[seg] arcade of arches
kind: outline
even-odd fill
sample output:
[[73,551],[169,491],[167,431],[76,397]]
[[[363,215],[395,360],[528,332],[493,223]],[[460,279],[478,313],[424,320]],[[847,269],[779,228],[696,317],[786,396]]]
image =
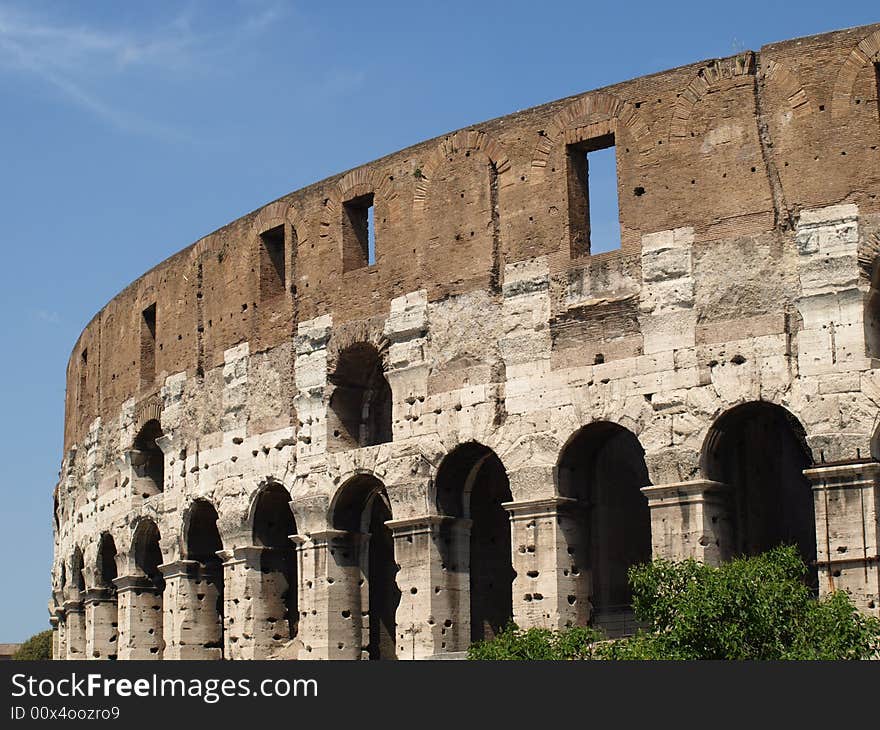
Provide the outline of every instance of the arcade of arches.
[[[56,618],[66,658],[121,659],[197,658],[232,659],[279,657],[371,659],[421,658],[464,651],[471,642],[493,637],[512,619],[521,625],[596,625],[613,637],[633,631],[627,570],[658,555],[675,558],[690,555],[712,562],[758,553],[780,543],[794,543],[811,566],[810,583],[818,588],[814,499],[809,478],[814,462],[800,423],[782,407],[755,401],[731,409],[718,417],[705,439],[701,468],[705,478],[678,485],[651,485],[643,448],[636,433],[612,422],[593,422],[572,434],[559,453],[551,497],[515,502],[509,476],[498,454],[483,444],[469,441],[450,449],[425,487],[429,505],[426,515],[396,520],[391,486],[372,473],[358,473],[341,483],[327,509],[327,530],[302,535],[297,532],[291,495],[280,483],[268,481],[254,493],[247,517],[250,544],[226,549],[217,510],[208,499],[194,499],[183,517],[180,560],[164,563],[159,526],[150,518],[135,522],[128,556],[121,554],[112,534],[102,533],[90,566],[78,547],[64,567],[65,601]],[[672,510],[683,516],[684,531],[670,532]]]

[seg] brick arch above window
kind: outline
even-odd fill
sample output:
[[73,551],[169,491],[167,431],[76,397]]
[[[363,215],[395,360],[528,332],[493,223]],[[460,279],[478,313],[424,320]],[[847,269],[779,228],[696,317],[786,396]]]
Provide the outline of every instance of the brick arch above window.
[[551,154],[558,144],[576,144],[583,141],[626,130],[642,152],[650,151],[649,130],[634,105],[611,94],[603,93],[591,93],[570,104],[554,116],[546,130],[542,130],[532,155],[531,168],[531,184],[540,184]]
[[877,30],[864,38],[854,47],[838,72],[832,98],[832,118],[841,119],[847,116],[853,107],[852,102],[853,90],[859,73],[868,65],[880,63],[880,30]]

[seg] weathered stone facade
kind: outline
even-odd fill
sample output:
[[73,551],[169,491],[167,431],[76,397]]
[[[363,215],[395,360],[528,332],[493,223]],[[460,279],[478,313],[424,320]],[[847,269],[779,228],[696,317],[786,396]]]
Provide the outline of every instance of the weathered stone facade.
[[[541,106],[423,143],[284,197],[198,241],[137,280],[111,301],[82,332],[68,366],[64,457],[56,493],[52,612],[57,656],[72,658],[423,658],[457,653],[513,618],[522,626],[597,623],[613,634],[628,631],[626,566],[654,555],[715,561],[793,541],[815,565],[817,589],[846,588],[865,611],[880,612],[880,467],[876,435],[880,401],[880,66],[880,24],[805,38],[645,77]],[[590,151],[613,143],[617,154],[620,249],[590,256],[589,200],[584,188]],[[368,208],[373,207],[375,263],[370,263]]]

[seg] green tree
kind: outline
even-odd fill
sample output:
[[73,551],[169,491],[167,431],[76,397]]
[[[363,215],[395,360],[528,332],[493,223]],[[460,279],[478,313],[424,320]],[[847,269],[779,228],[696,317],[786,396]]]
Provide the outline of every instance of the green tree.
[[556,632],[546,629],[521,630],[512,625],[492,641],[476,643],[468,652],[469,659],[604,659],[608,660],[665,659],[801,660],[865,659],[878,656],[880,649],[880,620],[859,612],[847,594],[840,591],[816,600],[803,580],[808,570],[794,546],[785,546],[755,557],[735,559],[716,568],[691,560],[676,562],[661,560],[632,568],[629,574],[635,615],[646,628],[625,639],[604,642],[594,629],[573,628]]
[[52,659],[52,629],[36,634],[25,641],[19,648],[12,657],[13,660],[48,660]]

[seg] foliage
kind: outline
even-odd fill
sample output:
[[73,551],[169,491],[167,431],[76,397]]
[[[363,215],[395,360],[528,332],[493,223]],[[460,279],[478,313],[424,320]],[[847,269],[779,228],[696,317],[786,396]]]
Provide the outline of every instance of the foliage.
[[494,640],[473,645],[468,653],[468,659],[580,659],[643,660],[647,659],[822,660],[871,658],[880,653],[880,620],[859,612],[846,593],[839,591],[817,600],[803,580],[808,570],[794,546],[778,547],[759,556],[733,560],[719,567],[706,566],[694,560],[676,562],[661,560],[632,568],[629,575],[635,615],[646,628],[631,637],[614,641],[600,641],[601,637],[594,629],[577,628],[554,632],[547,629],[521,630],[512,625]]
[[504,630],[493,639],[474,643],[468,650],[467,658],[471,660],[557,660],[588,659],[592,657],[595,644],[601,637],[600,633],[594,629],[586,627],[573,627],[555,631],[544,628],[519,629],[512,621]]
[[13,655],[11,659],[18,660],[48,660],[52,659],[52,647],[53,631],[49,629],[34,635],[25,641]]

